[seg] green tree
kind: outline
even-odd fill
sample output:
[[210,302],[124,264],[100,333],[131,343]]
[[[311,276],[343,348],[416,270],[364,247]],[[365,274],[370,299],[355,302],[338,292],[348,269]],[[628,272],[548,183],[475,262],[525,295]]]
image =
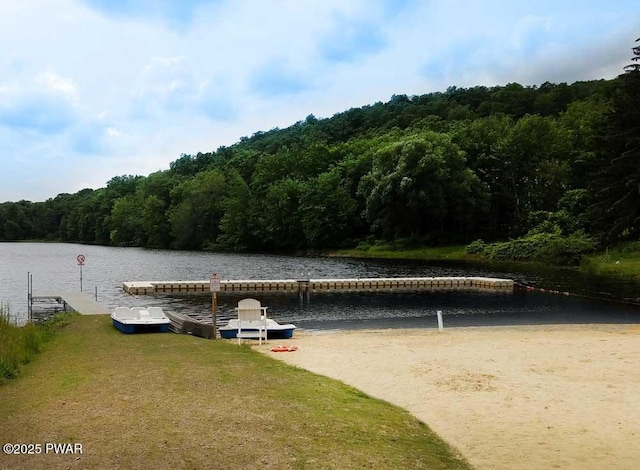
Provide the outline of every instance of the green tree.
[[512,233],[519,235],[528,231],[527,222],[529,212],[539,210],[551,211],[557,209],[557,202],[568,186],[569,172],[568,162],[571,151],[570,141],[566,133],[554,118],[528,115],[516,122],[500,150],[500,158],[504,164],[502,177],[507,185],[504,195],[510,202],[512,209],[511,219],[512,223]]
[[632,64],[626,67],[626,72],[622,77],[620,89],[613,97],[613,111],[610,115],[605,130],[607,136],[601,141],[599,158],[602,163],[602,170],[596,177],[590,189],[593,199],[590,214],[594,229],[600,235],[603,243],[611,243],[625,239],[637,240],[640,233],[640,45],[633,48]]
[[322,174],[315,179],[308,182],[302,195],[299,211],[307,245],[314,248],[327,247],[337,247],[343,245],[345,240],[349,240],[353,231],[356,207],[356,203],[336,169]]
[[143,223],[142,208],[139,198],[132,194],[128,194],[115,200],[110,218],[110,239],[112,244],[122,246],[145,246],[146,240]]
[[212,248],[215,244],[219,233],[220,222],[224,214],[224,201],[226,197],[226,184],[224,175],[218,170],[207,170],[197,174],[192,178],[184,181],[173,190],[173,203],[169,211],[169,221],[171,225],[171,234],[174,239],[175,248],[192,249]]
[[409,237],[413,238],[433,234],[442,237],[447,226],[461,228],[460,211],[453,208],[461,205],[473,213],[478,195],[473,193],[483,188],[475,174],[467,168],[464,156],[458,146],[453,143],[448,135],[430,132],[390,145],[377,152],[374,158],[373,169],[362,179],[359,191],[366,199],[365,215],[371,226],[372,232],[388,238]]
[[466,154],[467,161],[470,168],[484,184],[489,193],[487,216],[481,228],[481,235],[490,238],[504,237],[512,231],[515,204],[513,194],[513,186],[508,177],[508,173],[510,162],[505,157],[505,149],[510,135],[514,126],[513,118],[503,114],[496,114],[457,126],[453,129],[452,138]]
[[0,205],[2,216],[0,220],[4,220],[2,231],[4,240],[12,241],[23,240],[31,238],[32,234],[31,218],[30,216],[32,203],[24,200],[17,202],[7,202]]
[[587,99],[572,102],[560,116],[559,123],[563,128],[570,139],[572,150],[569,163],[571,168],[569,186],[574,189],[585,189],[590,185],[594,174],[599,170],[600,163],[596,157],[597,138],[603,127],[611,108],[611,102],[602,95],[594,95]]
[[251,190],[242,177],[237,171],[232,171],[227,178],[228,191],[224,203],[224,214],[220,223],[220,228],[221,234],[218,240],[219,244],[226,249],[234,251],[244,251],[259,245],[255,240],[255,229],[251,215],[253,203]]
[[140,181],[136,191],[136,197],[141,200],[142,210],[142,222],[147,242],[147,246],[155,248],[167,248],[172,244],[171,227],[168,216],[168,212],[172,202],[171,196],[173,189],[186,178],[177,175],[170,171],[159,171],[149,175],[148,177]]
[[305,244],[305,237],[299,212],[301,196],[304,192],[304,186],[300,181],[293,179],[285,179],[272,183],[265,192],[259,195],[252,209],[251,219],[256,229],[257,238],[261,241],[263,248],[281,250],[302,248]]
[[142,206],[142,218],[141,222],[144,232],[146,241],[146,246],[153,248],[166,248],[170,246],[171,240],[170,232],[171,228],[169,221],[166,214],[167,207],[164,201],[156,195],[153,194],[146,197]]

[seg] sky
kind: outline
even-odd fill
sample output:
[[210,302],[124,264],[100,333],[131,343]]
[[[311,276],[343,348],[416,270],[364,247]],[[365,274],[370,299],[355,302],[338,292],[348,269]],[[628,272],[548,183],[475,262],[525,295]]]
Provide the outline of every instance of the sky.
[[216,151],[256,132],[288,127],[312,114],[321,119],[347,109],[389,100],[393,94],[421,95],[455,86],[556,83],[616,77],[633,56],[631,50],[640,34],[640,3],[636,0],[482,0],[20,0],[0,0],[0,201],[43,201],[62,193],[75,193],[84,188],[101,188],[116,175],[146,175],[166,168],[183,154]]

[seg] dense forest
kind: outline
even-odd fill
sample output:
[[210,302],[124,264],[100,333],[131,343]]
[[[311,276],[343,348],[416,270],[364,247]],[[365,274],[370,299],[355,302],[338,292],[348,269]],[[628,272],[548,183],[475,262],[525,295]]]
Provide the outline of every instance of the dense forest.
[[[633,61],[617,79],[527,86],[512,83],[505,86],[458,88],[417,96],[393,95],[388,102],[350,109],[325,119],[309,116],[287,128],[258,132],[228,147],[220,147],[214,152],[180,156],[168,169],[145,176],[114,176],[104,188],[62,194],[43,202],[18,201],[0,204],[0,240],[42,239],[110,245],[204,250],[261,251],[307,250],[365,245],[385,240],[417,245],[471,243],[470,251],[485,252],[496,241],[566,240],[577,253],[639,237],[640,221],[640,49],[635,47]],[[513,245],[502,250],[507,258]]]

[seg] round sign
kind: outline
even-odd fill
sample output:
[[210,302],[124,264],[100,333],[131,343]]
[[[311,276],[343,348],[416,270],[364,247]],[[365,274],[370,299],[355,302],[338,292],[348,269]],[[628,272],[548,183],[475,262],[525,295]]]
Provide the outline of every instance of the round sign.
[[84,264],[86,259],[84,255],[80,254],[77,256],[77,260],[79,265],[83,265]]

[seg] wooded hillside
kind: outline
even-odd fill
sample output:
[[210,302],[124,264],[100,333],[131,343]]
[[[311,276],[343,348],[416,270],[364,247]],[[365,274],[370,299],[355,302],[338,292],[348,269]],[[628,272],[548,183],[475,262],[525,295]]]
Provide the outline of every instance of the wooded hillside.
[[395,95],[387,102],[351,109],[322,120],[311,115],[287,128],[256,132],[231,146],[195,155],[182,155],[167,169],[145,177],[125,175],[112,178],[104,188],[59,195],[44,202],[19,201],[0,204],[0,240],[44,239],[126,246],[264,251],[345,247],[381,240],[400,240],[417,244],[466,243],[480,238],[489,242],[545,232],[568,237],[575,233],[605,245],[637,237],[640,226],[640,71],[635,63],[616,79],[525,87],[515,83],[500,87],[450,88],[446,91],[418,96]]

